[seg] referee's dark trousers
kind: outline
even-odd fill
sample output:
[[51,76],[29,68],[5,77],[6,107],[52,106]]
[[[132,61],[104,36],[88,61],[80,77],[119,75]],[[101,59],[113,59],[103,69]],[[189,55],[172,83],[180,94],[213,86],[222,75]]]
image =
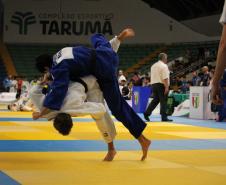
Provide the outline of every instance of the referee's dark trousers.
[[148,106],[144,114],[149,116],[153,113],[152,112],[156,107],[159,103],[160,101],[160,112],[162,119],[163,120],[167,119],[166,108],[167,110],[167,102],[168,94],[164,95],[165,89],[164,84],[160,83],[154,83],[156,84],[152,84],[153,99],[149,105]]

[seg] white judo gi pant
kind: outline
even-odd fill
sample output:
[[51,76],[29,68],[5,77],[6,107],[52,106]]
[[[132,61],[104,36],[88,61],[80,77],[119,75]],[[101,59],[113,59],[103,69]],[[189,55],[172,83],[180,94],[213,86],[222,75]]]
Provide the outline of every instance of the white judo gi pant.
[[[116,131],[113,120],[109,114],[106,110],[104,106],[104,101],[103,96],[95,77],[91,76],[88,76],[81,79],[87,84],[88,90],[85,94],[85,89],[83,85],[77,82],[72,82],[69,86],[67,94],[65,98],[62,106],[60,110],[58,111],[53,110],[44,116],[49,120],[54,118],[58,113],[62,112],[70,114],[72,116],[76,116],[91,115],[95,121],[99,130],[101,133],[106,143],[109,143],[113,141],[116,135]],[[40,85],[36,85],[31,89],[30,93],[30,97],[35,107],[38,112],[43,108],[43,102],[45,97],[42,93],[42,88]]]

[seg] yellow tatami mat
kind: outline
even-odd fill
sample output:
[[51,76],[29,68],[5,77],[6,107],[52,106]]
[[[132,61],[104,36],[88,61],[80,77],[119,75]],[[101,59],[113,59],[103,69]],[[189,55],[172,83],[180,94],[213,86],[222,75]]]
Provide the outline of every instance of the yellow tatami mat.
[[113,162],[103,162],[102,160],[106,154],[107,150],[107,146],[103,141],[94,121],[89,116],[76,118],[74,120],[74,125],[72,132],[69,136],[62,136],[53,128],[52,123],[45,120],[33,121],[30,113],[0,112],[0,185],[107,185],[135,185],[139,184],[146,185],[215,185],[226,185],[226,129],[222,128],[213,128],[192,124],[149,122],[143,134],[152,140],[152,144],[150,148],[147,160],[143,162],[140,161],[141,153],[139,144],[129,133],[121,123],[115,122],[116,128],[118,133],[115,142],[117,154]]

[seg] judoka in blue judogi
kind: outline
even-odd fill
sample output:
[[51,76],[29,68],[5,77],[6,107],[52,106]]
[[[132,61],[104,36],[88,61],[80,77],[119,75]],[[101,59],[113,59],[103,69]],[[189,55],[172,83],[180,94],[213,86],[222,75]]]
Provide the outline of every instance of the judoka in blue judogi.
[[[133,110],[127,103],[121,95],[116,74],[117,74],[117,69],[119,62],[118,56],[111,46],[107,39],[101,34],[96,34],[91,37],[91,43],[94,48],[89,48],[82,46],[64,48],[52,57],[48,55],[42,55],[36,58],[36,65],[40,72],[50,71],[53,81],[50,88],[51,88],[44,101],[44,108],[39,115],[35,115],[34,119],[39,118],[48,111],[48,109],[56,110],[60,109],[67,92],[69,83],[71,81],[76,81],[80,77],[91,75],[94,75],[97,79],[100,87],[103,93],[103,95],[111,111],[115,118],[123,123],[123,124],[138,141],[141,145],[143,152],[142,161],[147,157],[148,148],[151,142],[141,134],[146,126],[146,124]],[[128,37],[134,36],[134,31],[131,29],[124,29],[116,38],[120,42]]]

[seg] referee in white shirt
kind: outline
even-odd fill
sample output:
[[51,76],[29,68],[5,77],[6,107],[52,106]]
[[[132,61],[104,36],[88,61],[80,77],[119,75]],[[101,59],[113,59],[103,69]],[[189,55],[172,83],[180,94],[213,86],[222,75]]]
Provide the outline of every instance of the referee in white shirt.
[[167,54],[163,53],[160,53],[159,56],[159,61],[152,65],[151,70],[151,83],[153,95],[153,99],[150,104],[149,104],[147,109],[144,114],[144,118],[148,121],[150,121],[149,117],[153,111],[159,103],[160,101],[160,112],[162,120],[163,121],[174,121],[167,118],[166,110],[167,108],[167,101],[169,89],[169,77],[170,73],[167,64]]

